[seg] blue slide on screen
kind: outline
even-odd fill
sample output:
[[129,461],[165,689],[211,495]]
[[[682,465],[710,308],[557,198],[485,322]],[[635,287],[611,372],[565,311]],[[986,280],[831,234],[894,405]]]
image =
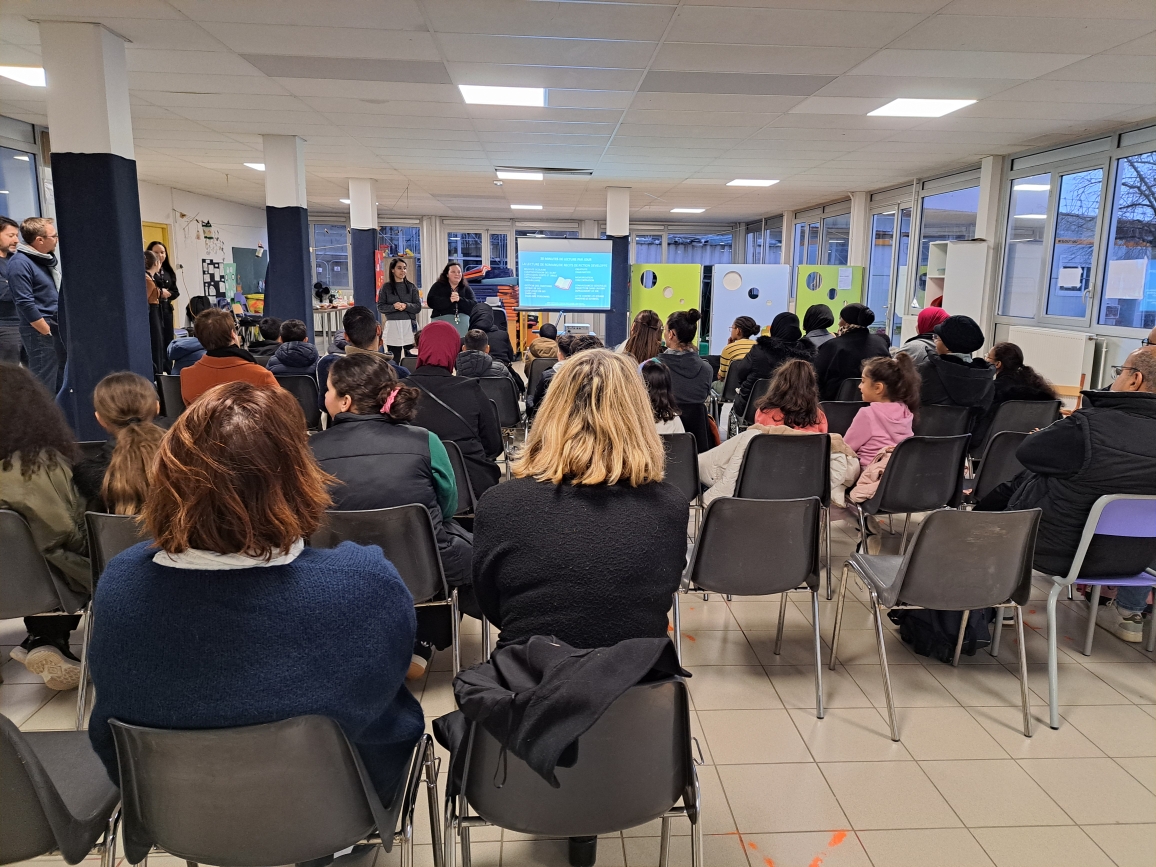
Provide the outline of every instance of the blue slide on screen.
[[554,311],[608,310],[611,305],[611,272],[612,246],[611,241],[560,239],[518,238],[519,306],[525,310]]

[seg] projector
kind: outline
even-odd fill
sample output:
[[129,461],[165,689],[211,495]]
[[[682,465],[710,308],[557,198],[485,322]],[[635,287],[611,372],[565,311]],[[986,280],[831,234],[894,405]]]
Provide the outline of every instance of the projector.
[[568,323],[564,325],[565,333],[576,335],[586,335],[591,333],[591,325],[582,323]]

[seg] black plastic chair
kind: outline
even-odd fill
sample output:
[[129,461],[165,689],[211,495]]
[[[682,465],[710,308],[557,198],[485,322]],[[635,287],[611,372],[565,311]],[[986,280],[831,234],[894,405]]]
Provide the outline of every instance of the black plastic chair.
[[431,829],[436,850],[440,841],[436,787],[437,772],[430,735],[422,735],[389,803],[383,805],[357,752],[335,721],[323,716],[309,715],[256,726],[199,730],[152,729],[110,720],[117,753],[123,796],[123,843],[129,864],[141,863],[154,845],[188,863],[252,867],[313,861],[360,843],[379,843],[389,852],[395,842],[402,844],[402,864],[411,864],[412,820],[423,771],[430,805]]
[[820,406],[827,420],[828,432],[834,434],[845,435],[859,410],[868,404],[862,400],[849,400],[847,401],[822,401]]
[[116,863],[116,838],[119,815],[120,792],[109,779],[106,769],[92,748],[87,732],[46,731],[21,733],[11,719],[0,717],[0,865],[33,859],[58,851],[67,864],[78,864],[94,849],[102,853],[101,867],[113,867]]
[[742,426],[747,427],[754,423],[756,412],[755,405],[769,389],[771,381],[770,379],[760,379],[755,382],[747,401],[742,416]]
[[477,380],[482,390],[483,394],[495,404],[498,410],[499,423],[503,429],[513,429],[523,422],[523,415],[518,400],[516,388],[512,380],[507,377],[484,377]]
[[106,444],[106,440],[100,440],[96,441],[78,441],[77,445],[84,459],[90,459],[100,457]]
[[427,508],[420,503],[402,506],[369,510],[327,511],[323,525],[311,536],[311,546],[321,548],[331,548],[346,540],[362,545],[375,545],[381,548],[385,557],[393,564],[412,596],[417,608],[446,606],[451,619],[453,670],[456,675],[460,667],[459,615],[457,590],[447,585],[431,517]]
[[[817,718],[825,716],[822,689],[822,670],[818,593],[820,584],[819,539],[821,505],[817,496],[797,499],[777,500],[722,498],[712,501],[707,507],[701,531],[682,581],[683,590],[704,590],[728,595],[751,596],[782,594],[774,654],[780,654],[784,630],[788,591],[805,588],[811,592]],[[673,608],[673,628],[676,647],[681,655],[679,594],[675,593]],[[773,549],[758,541],[774,539]]]
[[[854,570],[870,594],[892,741],[899,739],[885,647],[882,621],[886,610],[922,608],[963,612],[952,665],[958,664],[970,610],[1012,607],[1017,631],[1024,735],[1032,737],[1022,605],[1029,600],[1035,543],[1041,510],[1006,512],[973,512],[946,509],[931,513],[918,529],[905,556],[854,554],[845,562],[838,599],[829,668],[835,669],[849,570]],[[998,653],[998,643],[992,642],[991,654]]]
[[724,380],[721,398],[722,403],[733,402],[738,389],[741,384],[745,371],[742,370],[743,366],[738,363],[743,359],[737,359],[728,366],[726,378],[725,376]]
[[534,358],[529,364],[526,370],[528,382],[527,387],[527,395],[536,395],[537,388],[543,373],[557,363],[559,359],[555,357],[553,358]]
[[967,407],[935,405],[921,405],[913,423],[913,435],[923,437],[943,437],[964,435],[969,433],[972,422],[971,410]]
[[975,477],[971,493],[968,498],[970,502],[977,503],[999,485],[1012,479],[1024,469],[1016,457],[1016,450],[1029,434],[1025,432],[1003,431],[991,437],[983,453],[978,472]]
[[998,406],[990,424],[982,438],[973,441],[970,450],[972,457],[977,457],[983,454],[988,444],[997,434],[1007,431],[1029,433],[1035,430],[1047,427],[1060,418],[1062,401],[1058,400],[1046,401],[1026,401],[1014,400],[1003,402]]
[[491,824],[517,832],[558,838],[611,834],[661,818],[662,852],[669,852],[670,819],[685,816],[691,821],[692,867],[703,867],[699,785],[692,755],[688,692],[684,681],[678,678],[637,685],[624,692],[579,739],[575,766],[555,769],[560,788],[555,789],[475,723],[456,751],[467,750],[460,793],[447,784],[445,808],[445,866],[456,867],[455,841],[460,837],[465,865],[470,863],[470,829]]
[[836,395],[836,400],[840,402],[857,401],[861,399],[861,392],[859,387],[862,381],[862,377],[856,378],[847,378],[842,381]]
[[818,497],[822,506],[822,519],[826,544],[827,580],[827,599],[832,598],[830,503],[830,436],[825,434],[789,435],[763,434],[752,438],[743,456],[735,487],[735,497],[749,499],[782,500]]
[[402,359],[396,359],[395,361],[411,373],[417,369],[417,365],[418,359],[416,355],[404,355]]
[[255,364],[256,363],[263,367],[268,368],[269,364],[273,357],[272,355],[254,355]]
[[702,491],[698,473],[697,454],[697,445],[692,433],[675,433],[673,434],[661,434],[666,459],[665,466],[665,480],[679,489],[689,501],[694,517],[695,536],[701,523],[702,501]]
[[501,452],[493,456],[487,456],[496,463],[499,459],[504,460],[505,468],[505,476],[509,480],[510,468],[510,461],[507,435],[501,424],[501,414],[497,402],[492,398],[487,400],[490,410],[491,416],[495,425],[501,430],[502,448]]
[[321,414],[317,381],[313,376],[303,375],[277,375],[275,377],[280,386],[291,393],[299,403],[304,413],[307,427],[312,432],[320,429]]
[[186,408],[181,392],[181,379],[179,374],[158,374],[157,379],[160,389],[162,408],[164,416],[171,421],[176,421]]
[[454,471],[458,494],[458,507],[455,517],[471,517],[474,513],[477,501],[461,450],[457,443],[443,438],[442,442],[446,449]]
[[851,503],[857,514],[860,526],[860,552],[867,553],[867,532],[866,519],[868,515],[905,514],[901,551],[906,549],[910,513],[932,511],[945,508],[956,508],[960,502],[965,453],[969,436],[965,435],[949,437],[911,437],[897,445],[887,465],[875,495],[864,503]]
[[713,448],[715,444],[710,434],[707,410],[705,404],[697,403],[679,404],[679,408],[685,432],[693,435],[700,453]]

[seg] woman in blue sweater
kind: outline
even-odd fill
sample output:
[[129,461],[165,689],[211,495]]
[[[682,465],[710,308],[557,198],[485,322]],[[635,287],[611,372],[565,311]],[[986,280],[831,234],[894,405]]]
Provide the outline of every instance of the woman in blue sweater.
[[334,549],[306,549],[302,541],[315,531],[330,500],[325,488],[334,479],[321,471],[309,449],[303,413],[289,392],[236,382],[214,387],[184,413],[163,440],[156,458],[152,490],[141,517],[157,542],[139,544],[111,560],[99,583],[94,604],[100,615],[88,656],[97,697],[89,728],[91,741],[115,782],[119,776],[109,719],[158,728],[197,729],[255,725],[307,714],[333,717],[358,750],[379,794],[388,803],[423,727],[422,709],[403,684],[416,634],[413,600],[398,574],[378,548],[345,543]]

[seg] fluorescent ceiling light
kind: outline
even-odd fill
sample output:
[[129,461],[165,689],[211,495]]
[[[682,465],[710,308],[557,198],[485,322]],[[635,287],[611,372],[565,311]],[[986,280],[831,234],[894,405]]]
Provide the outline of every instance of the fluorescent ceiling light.
[[265,163],[244,163],[245,166],[253,169],[259,171],[265,171]]
[[14,159],[24,161],[30,161],[29,156],[24,154],[14,155]]
[[544,176],[542,172],[503,171],[497,170],[497,178],[505,180],[525,180],[542,181]]
[[347,198],[340,198],[339,202],[347,205],[351,203],[351,200]]
[[975,99],[931,99],[899,98],[867,114],[871,116],[922,117],[940,117],[975,103]]
[[6,190],[0,190],[0,195],[8,195],[10,191]]
[[694,214],[703,213],[705,210],[705,208],[674,208],[669,212],[674,213],[683,213]]
[[35,67],[9,66],[0,66],[0,75],[23,84],[36,87],[46,87],[45,72],[43,68]]
[[1013,190],[1020,191],[1031,191],[1040,192],[1050,190],[1050,184],[1041,184],[1026,183],[1022,184],[1017,184],[1013,186]]
[[1047,218],[1045,214],[1024,214],[1022,215],[1015,215],[1013,219],[1038,220],[1046,220]]
[[768,187],[779,182],[778,180],[739,179],[735,179],[725,185],[730,186],[753,187]]
[[542,210],[543,206],[541,205],[512,204],[511,204],[511,209],[520,210]]
[[542,107],[545,103],[545,88],[492,86],[458,85],[466,104],[477,104]]

